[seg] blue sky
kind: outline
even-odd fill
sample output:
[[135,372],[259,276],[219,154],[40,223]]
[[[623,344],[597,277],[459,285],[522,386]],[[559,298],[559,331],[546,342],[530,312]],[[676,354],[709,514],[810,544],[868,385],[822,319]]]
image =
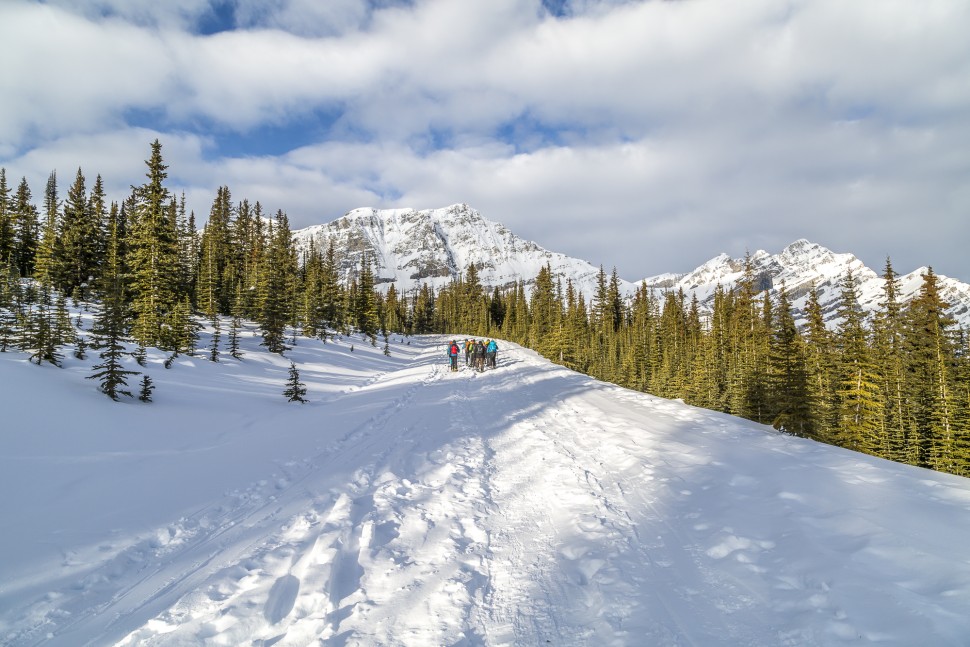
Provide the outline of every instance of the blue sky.
[[185,193],[190,208],[203,219],[220,185],[228,185],[235,199],[259,200],[267,211],[285,210],[295,228],[326,222],[356,207],[436,208],[462,202],[549,249],[617,269],[628,280],[691,269],[722,252],[738,257],[761,248],[773,253],[803,237],[840,252],[853,252],[878,272],[888,255],[902,273],[929,264],[940,273],[970,282],[970,69],[970,4],[962,0],[736,0],[627,1],[617,0],[167,0],[7,0],[0,4],[0,42],[8,55],[0,89],[0,161],[13,185],[26,176],[36,197],[51,170],[57,170],[64,191],[80,165],[91,183],[101,173],[114,200],[141,182],[151,140],[161,139],[173,190]]

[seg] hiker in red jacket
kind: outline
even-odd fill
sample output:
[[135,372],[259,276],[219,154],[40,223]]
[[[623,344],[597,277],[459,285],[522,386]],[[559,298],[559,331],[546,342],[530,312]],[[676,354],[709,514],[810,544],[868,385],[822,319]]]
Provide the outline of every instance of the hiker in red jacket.
[[455,340],[452,340],[449,345],[450,370],[454,372],[458,371],[458,362],[459,348]]

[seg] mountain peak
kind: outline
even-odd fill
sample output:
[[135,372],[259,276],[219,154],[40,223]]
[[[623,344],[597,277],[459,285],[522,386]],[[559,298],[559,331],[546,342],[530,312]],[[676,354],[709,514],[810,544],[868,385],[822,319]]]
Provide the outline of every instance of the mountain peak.
[[[374,261],[378,283],[394,284],[399,292],[407,292],[425,282],[439,289],[464,273],[474,263],[483,286],[506,287],[520,280],[531,284],[542,268],[548,264],[554,276],[564,283],[570,280],[587,295],[592,294],[598,270],[588,262],[546,250],[535,243],[517,237],[502,224],[487,219],[466,203],[457,203],[446,207],[423,210],[358,208],[333,222],[296,231],[294,237],[299,247],[304,248],[313,240],[318,249],[325,249],[330,239],[334,240],[336,249],[341,250],[339,261],[345,274],[356,271],[364,254]],[[624,281],[621,286],[625,293],[632,293],[634,286]]]
[[[488,219],[464,202],[440,208],[421,210],[410,208],[383,209],[359,208],[330,223],[293,232],[298,245],[305,248],[313,239],[318,249],[325,249],[330,238],[340,252],[338,260],[346,276],[358,270],[363,254],[373,261],[378,284],[394,284],[401,294],[426,283],[439,289],[465,273],[469,265],[474,264],[483,287],[508,287],[520,280],[530,285],[543,267],[550,266],[554,277],[565,285],[568,280],[589,299],[595,292],[599,269],[588,262],[544,249],[532,241],[522,240],[501,224]],[[710,309],[717,286],[729,290],[743,275],[746,260],[753,266],[757,290],[777,290],[783,283],[798,317],[804,311],[808,293],[815,285],[833,324],[843,278],[851,271],[859,289],[860,304],[871,312],[877,310],[882,298],[883,280],[852,253],[838,253],[802,237],[789,244],[777,255],[761,249],[738,260],[722,252],[687,274],[663,274],[640,281],[655,292],[683,289],[690,297],[697,296],[702,308]],[[950,312],[964,325],[970,325],[970,285],[940,276],[940,288],[953,307]],[[902,277],[900,299],[904,302],[920,292],[925,267]],[[639,284],[621,281],[622,293],[632,295]]]

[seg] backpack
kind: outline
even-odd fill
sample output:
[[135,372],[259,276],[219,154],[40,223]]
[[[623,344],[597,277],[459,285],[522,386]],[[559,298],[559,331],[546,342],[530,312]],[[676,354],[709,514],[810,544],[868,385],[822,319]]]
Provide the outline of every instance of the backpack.
[[458,348],[457,344],[452,344],[450,348],[449,353],[450,355],[454,356],[458,355]]
[[497,346],[496,342],[494,340],[490,341],[487,348],[488,352],[493,353],[497,351]]

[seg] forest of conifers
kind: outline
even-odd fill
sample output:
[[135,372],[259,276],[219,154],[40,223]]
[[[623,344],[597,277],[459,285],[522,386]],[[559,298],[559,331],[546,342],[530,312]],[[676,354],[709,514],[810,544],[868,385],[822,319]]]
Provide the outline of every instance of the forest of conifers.
[[[23,350],[34,362],[59,364],[65,351],[84,357],[86,336],[101,359],[91,376],[112,399],[128,394],[129,354],[141,364],[148,346],[176,355],[204,352],[215,362],[222,352],[241,358],[237,339],[243,319],[257,323],[268,351],[284,354],[293,335],[318,337],[355,331],[388,348],[388,334],[448,333],[498,338],[522,344],[565,366],[612,383],[768,424],[784,432],[923,467],[970,476],[970,345],[967,334],[948,317],[932,269],[925,274],[920,294],[906,305],[899,302],[897,276],[887,259],[881,308],[871,316],[860,308],[852,274],[843,279],[835,327],[826,326],[816,291],[810,292],[800,327],[783,285],[775,295],[760,290],[750,264],[737,285],[717,290],[711,312],[702,313],[697,301],[677,292],[656,293],[642,286],[630,300],[621,295],[615,269],[609,278],[601,268],[596,294],[584,295],[543,269],[528,290],[523,281],[504,289],[483,289],[474,265],[439,291],[425,285],[406,294],[375,289],[375,273],[366,256],[349,276],[339,270],[343,249],[296,248],[285,213],[267,217],[259,203],[234,202],[227,187],[219,188],[201,232],[184,202],[165,188],[166,168],[157,139],[152,145],[144,185],[134,187],[125,201],[108,203],[100,175],[89,189],[80,169],[61,201],[56,173],[50,175],[38,210],[25,179],[13,190],[0,168],[0,351]],[[95,314],[89,334],[80,336],[67,308],[68,300],[87,305]],[[209,348],[197,349],[197,332],[204,321],[214,329]]]

